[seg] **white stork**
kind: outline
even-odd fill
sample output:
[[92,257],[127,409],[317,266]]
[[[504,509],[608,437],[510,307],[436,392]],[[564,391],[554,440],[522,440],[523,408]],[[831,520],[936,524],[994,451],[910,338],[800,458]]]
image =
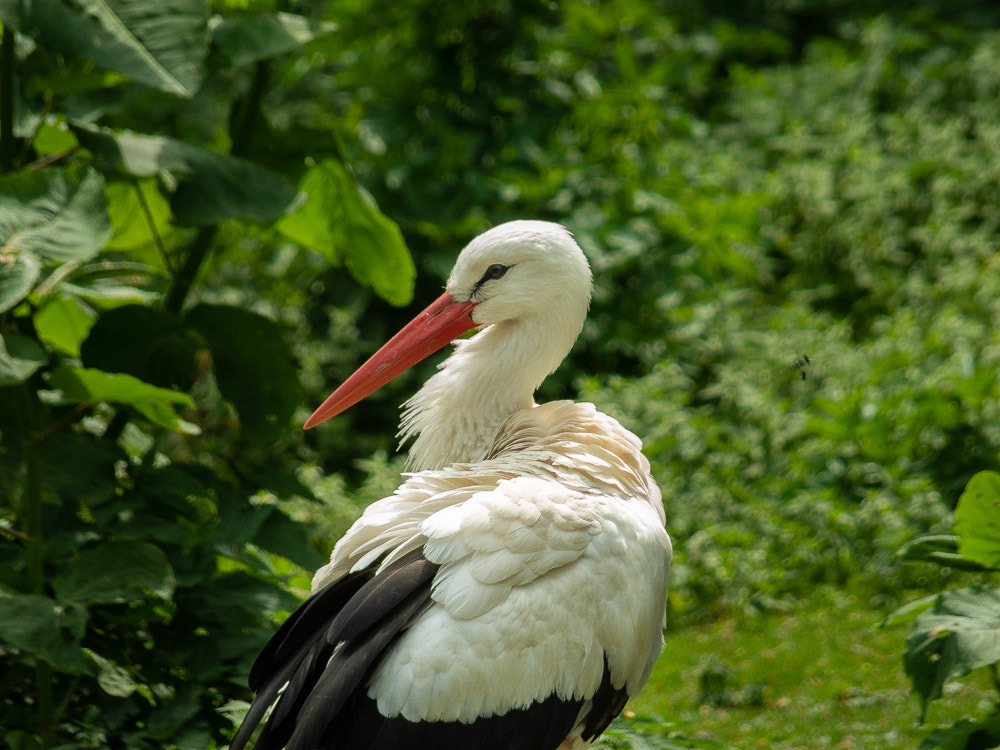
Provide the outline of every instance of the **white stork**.
[[444,293],[347,380],[306,422],[307,429],[341,412],[467,330],[481,328],[473,338],[457,342],[454,352],[403,409],[401,436],[413,441],[409,462],[416,471],[391,496],[374,502],[336,545],[330,563],[315,574],[312,595],[283,624],[255,662],[249,678],[256,697],[230,748],[242,750],[272,704],[256,750],[458,750],[577,750],[588,747],[646,681],[661,649],[670,548],[660,494],[635,436],[591,404],[560,401],[536,406],[532,393],[566,356],[583,326],[590,299],[592,274],[581,250],[564,227],[541,221],[514,221],[477,236],[460,254]]

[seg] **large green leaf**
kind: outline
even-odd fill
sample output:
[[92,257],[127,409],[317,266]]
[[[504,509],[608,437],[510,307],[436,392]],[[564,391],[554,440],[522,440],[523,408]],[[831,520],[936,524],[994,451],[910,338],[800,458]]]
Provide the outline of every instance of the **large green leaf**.
[[19,253],[30,252],[46,258],[62,261],[84,261],[98,254],[112,233],[102,177],[96,170],[88,168],[79,181],[70,178],[60,169],[46,169],[23,171],[0,178],[0,259]]
[[1000,748],[1000,714],[995,714],[978,721],[966,719],[961,720],[950,726],[935,730],[922,741],[918,750],[982,750]]
[[86,403],[110,402],[127,404],[133,407],[155,424],[177,431],[192,434],[200,432],[198,427],[181,419],[175,411],[175,406],[194,407],[194,401],[186,393],[158,387],[144,382],[130,375],[121,373],[108,373],[101,370],[61,366],[53,371],[49,378],[51,385],[62,391],[65,398],[71,401]]
[[0,313],[7,311],[24,299],[31,291],[41,272],[41,263],[35,254],[29,251],[11,252],[2,251],[0,255]]
[[0,639],[45,661],[60,670],[72,673],[83,672],[86,667],[80,646],[86,622],[86,611],[77,606],[68,606],[47,597],[35,595],[13,594],[0,591]]
[[[234,571],[220,576],[209,582],[201,589],[197,602],[199,612],[204,612],[206,621],[214,621],[224,622],[233,617],[235,612],[245,612],[257,617],[279,611],[291,611],[301,602],[285,589],[269,581],[262,580],[243,571]],[[244,613],[238,617],[246,617]]]
[[982,471],[973,476],[960,498],[955,514],[955,530],[958,536],[958,549],[964,557],[991,569],[1000,569],[1000,473],[989,471]]
[[878,623],[877,627],[890,627],[908,623],[913,621],[936,604],[939,594],[935,593],[906,603],[899,607]]
[[336,23],[325,21],[315,21],[296,14],[280,12],[222,19],[213,29],[213,44],[236,66],[246,65],[258,60],[272,58],[297,49],[311,40],[333,33],[338,27]]
[[415,267],[398,226],[378,210],[370,199],[338,163],[328,160],[307,171],[300,184],[300,190],[309,195],[302,207],[279,222],[278,229],[288,237],[319,252],[335,265],[345,264],[353,277],[394,305],[406,305],[412,300],[415,277]]
[[173,231],[169,204],[160,191],[154,178],[140,180],[111,182],[107,186],[109,205],[109,215],[113,228],[113,234],[106,247],[111,250],[130,250],[160,243]]
[[984,587],[974,587],[943,592],[935,605],[918,618],[908,639],[904,659],[905,670],[912,683],[914,691],[919,695],[924,704],[941,696],[943,686],[948,680],[965,674],[974,669],[1000,661],[1000,590]]
[[103,657],[88,648],[83,651],[93,663],[97,670],[97,681],[101,688],[111,695],[124,698],[134,693],[138,685],[128,671],[112,661]]
[[201,304],[195,307],[186,316],[187,323],[205,338],[208,344],[219,390],[235,407],[247,437],[258,442],[268,442],[286,433],[293,413],[300,401],[300,395],[296,369],[278,328],[271,320],[244,309],[230,306]]
[[0,386],[16,385],[25,382],[28,378],[48,361],[48,355],[45,351],[34,339],[18,334],[14,334],[4,337],[0,336]]
[[174,574],[163,551],[154,545],[144,542],[123,541],[105,543],[87,549],[57,564],[58,572],[50,581],[58,601],[77,604],[117,603],[144,598],[148,595],[169,601],[175,587]]
[[42,483],[44,488],[65,497],[96,507],[114,498],[118,487],[115,474],[115,465],[124,458],[121,448],[110,441],[101,441],[82,433],[60,429],[40,443],[42,463]]
[[34,315],[35,330],[40,340],[55,349],[74,357],[79,357],[81,343],[86,337],[95,320],[95,314],[73,297],[57,297],[46,304]]
[[254,542],[262,548],[283,556],[307,570],[314,570],[323,564],[324,560],[316,550],[304,541],[308,538],[309,528],[302,523],[294,520],[279,511],[275,511],[254,537]]
[[208,43],[208,4],[199,0],[33,0],[29,3],[12,0],[0,0],[0,19],[34,39],[50,52],[85,60],[92,60],[102,67],[128,75],[133,80],[180,96],[191,97],[200,86]]
[[59,287],[59,291],[64,294],[71,294],[87,300],[96,306],[113,307],[143,301],[150,303],[158,300],[167,287],[168,281],[164,274],[150,266],[137,262],[105,260],[101,262],[94,262],[75,268],[65,276]]
[[929,562],[956,569],[980,571],[989,570],[981,564],[965,557],[958,552],[958,537],[954,535],[929,535],[910,541],[898,550],[897,555],[901,560]]
[[84,365],[110,372],[128,373],[146,382],[162,387],[188,391],[197,376],[196,352],[207,347],[206,341],[195,332],[185,328],[179,317],[163,311],[141,305],[126,305],[103,313],[81,346],[81,357]]
[[144,135],[127,131],[113,132],[105,129],[79,128],[76,132],[81,142],[103,160],[126,173],[140,177],[151,177],[165,172],[180,182],[171,199],[171,207],[177,224],[191,226],[217,223],[226,219],[243,218],[264,222],[273,222],[295,206],[299,194],[281,176],[248,160],[199,147],[167,137]]

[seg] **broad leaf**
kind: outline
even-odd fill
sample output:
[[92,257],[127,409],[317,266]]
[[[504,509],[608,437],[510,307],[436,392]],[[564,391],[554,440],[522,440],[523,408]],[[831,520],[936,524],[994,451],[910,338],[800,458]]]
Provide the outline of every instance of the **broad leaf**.
[[287,431],[293,412],[301,401],[296,369],[278,327],[270,320],[244,309],[228,306],[203,304],[192,309],[186,316],[187,323],[205,338],[208,343],[219,391],[235,406],[247,438],[262,443],[275,439]]
[[180,182],[170,202],[176,223],[189,226],[211,224],[233,218],[244,218],[264,222],[273,222],[294,207],[298,196],[296,190],[277,174],[248,160],[195,146],[168,137],[144,135],[126,131],[116,132],[93,128],[78,128],[77,133],[80,141],[97,155],[125,173],[140,177],[153,177],[164,171]]
[[159,299],[167,286],[167,278],[153,267],[141,263],[122,261],[105,261],[87,264],[74,269],[68,273],[59,288],[61,293],[74,295],[85,299],[99,307],[115,307],[139,301],[151,302]]
[[86,667],[80,646],[86,622],[86,611],[77,606],[68,606],[47,597],[34,595],[12,594],[0,591],[0,639],[47,662],[61,671],[72,673],[82,672]]
[[49,51],[82,60],[93,60],[101,67],[128,75],[132,80],[184,97],[191,97],[200,86],[208,43],[208,4],[198,0],[34,0],[30,3],[2,0],[0,4],[0,19],[32,38]]
[[137,684],[128,671],[120,666],[89,649],[84,649],[85,654],[90,658],[97,670],[97,681],[101,688],[110,695],[123,698],[130,696],[137,689]]
[[[160,703],[145,719],[147,733],[152,738],[161,740],[160,746],[174,745],[179,748],[183,746],[176,740],[179,729],[192,717],[197,714],[200,707],[198,690],[190,689]],[[190,748],[200,748],[206,745],[203,737],[189,744],[185,743]],[[167,743],[168,739],[173,741]]]
[[194,401],[185,393],[150,385],[130,375],[121,373],[108,373],[101,370],[61,366],[52,372],[49,379],[52,386],[61,390],[67,400],[85,403],[111,402],[127,404],[135,408],[153,423],[176,431],[194,434],[199,432],[198,427],[181,419],[174,410],[176,405],[194,408]]
[[39,156],[66,155],[80,145],[75,136],[63,121],[50,122],[46,121],[35,132],[31,145]]
[[111,372],[127,373],[154,385],[186,391],[193,385],[197,374],[196,352],[207,347],[206,342],[194,332],[184,328],[180,318],[160,310],[140,305],[126,305],[106,312],[100,317],[81,346],[81,357],[84,365]]
[[35,340],[19,334],[15,334],[5,337],[0,336],[0,386],[16,385],[24,382],[48,361],[48,355],[45,351]]
[[941,594],[934,606],[918,618],[908,639],[904,659],[904,667],[914,689],[924,704],[941,696],[943,686],[948,680],[965,674],[976,668],[1000,662],[1000,590],[983,587],[974,587],[947,591]]
[[110,250],[129,250],[155,244],[162,241],[173,229],[169,204],[159,191],[155,180],[150,178],[131,182],[111,182],[107,187],[109,202],[109,214],[113,229],[113,233],[106,247]]
[[918,750],[968,750],[1000,747],[1000,715],[995,714],[984,719],[976,721],[967,719],[963,719],[948,727],[935,730],[922,741]]
[[221,19],[213,30],[213,44],[237,67],[259,60],[272,58],[297,49],[309,41],[335,32],[338,27],[336,23],[325,21],[315,21],[296,14],[279,12],[279,13]]
[[88,168],[79,183],[70,179],[59,169],[44,169],[20,172],[0,178],[0,258],[18,253],[31,252],[45,258],[62,261],[84,261],[96,255],[102,248],[111,234],[102,176],[95,170]]
[[1000,570],[1000,474],[992,471],[982,471],[972,477],[961,497],[955,513],[955,530],[958,536],[958,547],[963,556],[988,568]]
[[79,357],[81,344],[95,321],[95,314],[85,307],[74,297],[57,297],[46,304],[34,315],[35,330],[40,340],[56,350],[74,357]]
[[291,611],[301,602],[285,589],[270,582],[262,580],[243,571],[234,571],[220,576],[204,586],[198,603],[198,612],[204,612],[206,621],[214,621],[224,622],[232,618],[235,612],[243,611],[255,617],[281,611]]
[[979,571],[988,570],[984,566],[965,557],[958,552],[958,537],[954,535],[930,535],[915,539],[901,547],[897,554],[900,559],[910,561],[929,562],[958,569]]
[[302,207],[279,222],[278,229],[288,237],[319,252],[335,265],[345,264],[353,277],[394,305],[406,305],[412,300],[415,277],[415,267],[398,226],[379,211],[339,164],[328,160],[308,170],[300,184],[300,190],[309,196]]
[[87,549],[58,563],[58,571],[50,583],[59,601],[87,605],[101,603],[116,603],[145,598],[147,595],[166,600],[172,596],[175,586],[174,574],[162,550],[150,543],[123,541],[104,543]]
[[254,537],[254,542],[262,548],[287,558],[306,570],[314,570],[323,564],[324,560],[318,552],[307,544],[303,544],[303,540],[307,538],[309,529],[301,523],[290,518],[279,511],[275,511]]
[[65,497],[69,497],[93,507],[98,506],[114,498],[117,488],[114,465],[124,457],[118,446],[108,441],[100,441],[78,432],[59,430],[40,443],[42,458],[42,483],[44,488]]
[[0,251],[0,314],[12,308],[27,296],[34,286],[41,272],[41,263],[35,254],[29,251]]
[[906,603],[895,610],[880,622],[878,623],[878,627],[890,627],[908,623],[914,621],[922,614],[934,606],[940,594],[932,594]]

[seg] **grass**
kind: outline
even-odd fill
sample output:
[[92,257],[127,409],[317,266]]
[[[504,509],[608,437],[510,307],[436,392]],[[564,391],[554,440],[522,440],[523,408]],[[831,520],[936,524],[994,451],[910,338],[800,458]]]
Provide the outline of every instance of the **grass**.
[[[733,617],[667,634],[667,645],[644,691],[627,707],[630,714],[662,716],[690,736],[716,740],[724,749],[810,750],[814,748],[913,749],[936,725],[948,725],[961,718],[985,715],[997,697],[985,670],[978,670],[945,687],[946,696],[930,705],[925,726],[917,726],[918,706],[902,669],[902,653],[908,631],[906,626],[884,629],[873,627],[887,612],[869,606],[865,596],[822,591],[793,613],[764,616]],[[724,682],[724,689],[713,702],[702,695],[702,680],[714,677],[717,689]]]

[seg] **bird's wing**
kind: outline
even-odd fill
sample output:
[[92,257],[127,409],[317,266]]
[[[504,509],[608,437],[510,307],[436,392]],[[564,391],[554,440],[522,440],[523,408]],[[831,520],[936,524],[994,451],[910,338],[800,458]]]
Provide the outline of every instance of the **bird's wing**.
[[250,687],[258,694],[230,746],[230,750],[243,750],[270,706],[274,705],[255,746],[255,750],[311,750],[321,746],[332,720],[354,697],[387,647],[429,602],[430,580],[438,567],[416,552],[385,567],[355,572],[317,591],[284,622],[255,662],[250,673]]
[[515,586],[525,586],[540,577],[577,560],[601,529],[598,503],[579,502],[582,496],[546,479],[522,477],[503,482],[491,490],[476,493],[464,503],[449,507],[429,517],[422,525],[424,552],[428,559],[443,567],[433,582],[432,598],[456,618],[466,620],[480,616],[503,600]]
[[421,525],[426,559],[441,566],[432,583],[431,606],[404,632],[375,673],[368,693],[385,716],[400,715],[412,721],[467,721],[529,706],[553,695],[564,701],[588,699],[600,690],[607,668],[612,688],[633,695],[641,688],[661,647],[668,540],[654,510],[646,502],[629,502],[617,497],[580,493],[544,477],[521,477],[499,483],[492,491],[480,491],[461,504],[430,515]]

